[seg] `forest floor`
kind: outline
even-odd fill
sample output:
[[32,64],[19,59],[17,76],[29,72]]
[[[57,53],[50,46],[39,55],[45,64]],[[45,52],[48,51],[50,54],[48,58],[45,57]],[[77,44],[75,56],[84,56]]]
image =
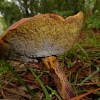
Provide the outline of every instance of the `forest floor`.
[[[69,82],[73,87],[76,94],[77,99],[70,99],[73,100],[100,100],[100,31],[93,31],[89,30],[87,31],[82,31],[81,36],[79,43],[75,46],[69,51],[63,55],[58,57],[58,59],[66,75],[66,77],[68,77]],[[53,77],[50,74],[48,70],[45,66],[42,61],[40,61],[37,63],[28,63],[9,61],[1,60],[0,63],[0,99],[4,99],[21,100],[45,100],[46,97],[45,92],[47,91],[43,90],[43,86],[45,86],[49,95],[51,99],[52,100],[61,100],[61,98],[59,98],[59,95],[57,91]],[[33,71],[28,70],[26,66],[33,69],[35,70]],[[57,95],[55,95],[54,91],[55,93],[56,91]],[[38,83],[40,82],[40,79],[42,83]],[[58,94],[58,98],[57,96]]]

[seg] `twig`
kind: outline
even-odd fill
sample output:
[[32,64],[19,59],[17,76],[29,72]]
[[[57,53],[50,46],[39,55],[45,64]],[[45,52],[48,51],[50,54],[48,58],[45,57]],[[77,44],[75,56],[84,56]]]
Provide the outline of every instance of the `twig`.
[[100,47],[96,47],[92,49],[91,49],[85,52],[88,52],[96,50],[96,49],[100,49]]
[[79,100],[88,95],[95,92],[100,90],[100,88],[96,88],[98,89],[93,89],[86,93],[80,95],[73,98],[67,100]]

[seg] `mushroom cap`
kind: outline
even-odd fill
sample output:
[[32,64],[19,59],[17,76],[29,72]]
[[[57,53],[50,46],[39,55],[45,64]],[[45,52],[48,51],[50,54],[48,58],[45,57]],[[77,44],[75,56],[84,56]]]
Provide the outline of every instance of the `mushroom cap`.
[[80,12],[79,13],[73,16],[70,16],[65,19],[59,15],[57,14],[50,14],[52,13],[44,14],[40,14],[34,17],[26,18],[23,19],[15,23],[7,29],[4,35],[3,36],[0,40],[0,57],[2,56],[6,58],[6,59],[10,59],[13,60],[17,58],[15,57],[19,58],[19,60],[27,62],[33,62],[33,59],[39,57],[43,57],[55,55],[61,55],[68,51],[77,41],[79,37],[82,24],[83,20],[83,14],[84,13]]

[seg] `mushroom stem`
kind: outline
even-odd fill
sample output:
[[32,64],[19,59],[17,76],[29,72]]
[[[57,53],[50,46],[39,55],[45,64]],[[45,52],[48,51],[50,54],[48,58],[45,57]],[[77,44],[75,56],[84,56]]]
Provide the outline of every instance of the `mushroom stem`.
[[65,75],[63,70],[62,69],[58,60],[55,56],[48,56],[50,57],[43,58],[43,61],[45,65],[46,65],[53,77],[57,87],[57,89],[59,93],[63,100],[67,100],[68,99],[76,96],[74,91],[72,87],[69,83],[66,76]]

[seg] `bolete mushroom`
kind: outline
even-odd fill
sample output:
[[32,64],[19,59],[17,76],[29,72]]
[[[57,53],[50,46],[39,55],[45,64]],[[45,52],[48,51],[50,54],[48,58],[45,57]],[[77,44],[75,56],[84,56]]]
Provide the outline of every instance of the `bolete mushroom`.
[[79,13],[73,16],[70,16],[65,19],[59,15],[55,14],[49,14],[51,13],[45,14],[41,14],[34,17],[29,18],[25,18],[15,23],[7,29],[5,33],[1,39],[0,40],[0,58],[3,57],[6,59],[15,60],[16,60],[15,56],[16,57],[22,61],[27,62],[33,62],[34,58],[43,57],[43,62],[45,63],[53,77],[54,77],[55,83],[57,84],[57,88],[59,93],[63,100],[65,100],[67,99],[75,96],[75,93],[71,85],[69,84],[67,79],[55,55],[58,56],[63,54],[69,50],[77,41],[79,37],[82,24],[83,20],[83,14],[84,13],[80,12]]

